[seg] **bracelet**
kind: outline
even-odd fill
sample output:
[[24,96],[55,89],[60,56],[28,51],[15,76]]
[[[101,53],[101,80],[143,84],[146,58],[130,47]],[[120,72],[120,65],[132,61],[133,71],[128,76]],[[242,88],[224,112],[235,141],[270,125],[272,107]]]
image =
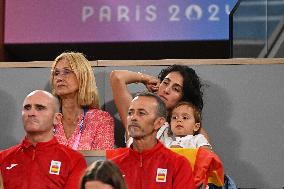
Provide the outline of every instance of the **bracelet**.
[[141,83],[143,83],[144,77],[142,73],[140,72],[136,72],[138,73],[140,78],[139,81],[135,82],[136,84]]

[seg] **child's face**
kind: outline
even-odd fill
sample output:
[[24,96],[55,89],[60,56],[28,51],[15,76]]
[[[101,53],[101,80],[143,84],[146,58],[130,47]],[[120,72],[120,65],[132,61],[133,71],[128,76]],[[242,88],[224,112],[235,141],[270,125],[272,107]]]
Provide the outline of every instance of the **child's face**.
[[197,132],[200,126],[200,123],[196,123],[195,120],[194,116],[194,112],[193,108],[187,105],[182,105],[178,107],[174,109],[173,108],[171,119],[171,129],[173,133],[177,136],[180,136],[193,135],[196,130]]

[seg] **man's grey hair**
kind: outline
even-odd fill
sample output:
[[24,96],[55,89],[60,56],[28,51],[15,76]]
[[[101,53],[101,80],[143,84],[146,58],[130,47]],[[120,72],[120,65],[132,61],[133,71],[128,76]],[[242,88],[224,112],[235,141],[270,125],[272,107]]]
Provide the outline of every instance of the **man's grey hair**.
[[151,92],[149,92],[145,91],[147,92],[142,92],[137,94],[136,97],[142,96],[146,97],[150,97],[155,99],[157,103],[156,114],[158,117],[162,117],[166,119],[167,119],[167,109],[165,104],[158,95],[155,94]]

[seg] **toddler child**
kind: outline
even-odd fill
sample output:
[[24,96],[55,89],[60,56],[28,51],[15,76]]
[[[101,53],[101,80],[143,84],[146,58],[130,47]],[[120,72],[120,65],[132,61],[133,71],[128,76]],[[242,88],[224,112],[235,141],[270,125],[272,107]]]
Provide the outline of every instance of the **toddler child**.
[[188,102],[180,102],[173,108],[171,113],[170,120],[170,126],[172,134],[172,136],[171,140],[168,140],[165,145],[168,147],[177,148],[197,148],[202,147],[210,149],[212,148],[210,144],[206,138],[202,134],[198,134],[201,127],[201,114],[197,107],[192,104]]

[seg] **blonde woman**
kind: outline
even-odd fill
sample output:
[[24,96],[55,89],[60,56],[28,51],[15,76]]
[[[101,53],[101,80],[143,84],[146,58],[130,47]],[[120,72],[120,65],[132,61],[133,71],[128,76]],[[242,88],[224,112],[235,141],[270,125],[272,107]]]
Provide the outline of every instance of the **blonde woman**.
[[114,147],[114,121],[108,112],[100,110],[98,93],[94,74],[89,61],[85,57],[82,53],[72,52],[65,52],[56,57],[51,70],[51,83],[53,94],[59,98],[61,109],[61,116],[57,117],[57,122],[54,128],[54,132],[59,142],[75,150],[97,150],[110,149]]

